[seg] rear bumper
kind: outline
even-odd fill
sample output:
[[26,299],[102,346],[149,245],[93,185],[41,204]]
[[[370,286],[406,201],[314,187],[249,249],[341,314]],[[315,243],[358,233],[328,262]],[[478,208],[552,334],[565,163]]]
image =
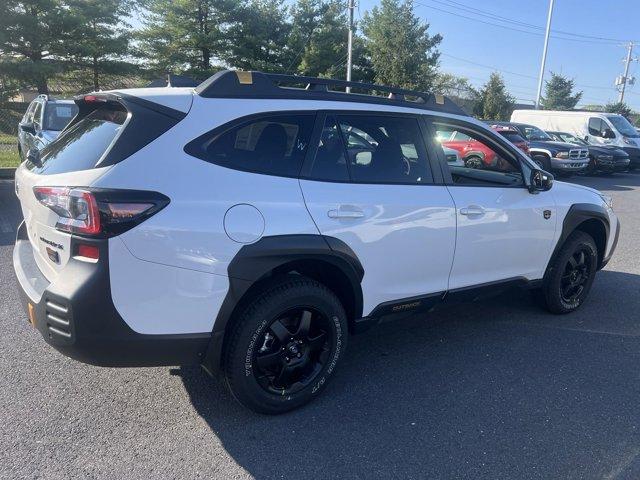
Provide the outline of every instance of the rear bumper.
[[[95,263],[72,258],[54,282],[49,282],[42,274],[36,265],[32,247],[26,236],[24,223],[19,228],[13,255],[14,270],[25,309],[33,326],[40,332],[46,342],[65,355],[82,362],[102,366],[122,367],[139,366],[185,365],[200,364],[211,338],[210,334],[149,335],[135,332],[124,321],[115,308],[111,296],[108,267],[108,245],[106,240],[82,240],[96,244],[100,251],[100,260]],[[75,247],[73,238],[71,248]]]

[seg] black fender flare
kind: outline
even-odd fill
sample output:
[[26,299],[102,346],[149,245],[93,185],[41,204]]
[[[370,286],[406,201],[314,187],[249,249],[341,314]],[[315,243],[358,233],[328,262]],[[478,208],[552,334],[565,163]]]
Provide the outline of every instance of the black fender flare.
[[[611,229],[609,222],[609,218],[604,207],[595,204],[583,203],[572,204],[563,221],[562,230],[553,252],[548,263],[547,270],[555,258],[568,237],[576,230],[578,226],[588,220],[596,219],[601,222],[605,230],[605,249],[608,242]],[[600,264],[602,262],[606,251],[601,252]]]
[[267,236],[252,244],[244,245],[233,258],[228,267],[229,288],[214,323],[211,341],[203,365],[213,372],[218,371],[221,364],[225,333],[235,310],[249,289],[268,278],[271,273],[288,264],[298,261],[316,260],[330,264],[340,270],[348,280],[351,287],[354,300],[354,318],[361,318],[363,307],[363,297],[361,283],[364,273],[362,265],[355,253],[346,243],[334,237],[312,234],[294,234],[288,235]]

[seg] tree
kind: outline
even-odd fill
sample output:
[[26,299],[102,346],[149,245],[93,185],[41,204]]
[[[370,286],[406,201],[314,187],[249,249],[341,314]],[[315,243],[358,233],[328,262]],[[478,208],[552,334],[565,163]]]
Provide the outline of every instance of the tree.
[[130,14],[131,3],[127,0],[70,0],[69,5],[69,12],[73,25],[66,42],[67,48],[67,55],[75,66],[91,71],[94,90],[100,89],[100,74],[118,74],[129,73],[133,71],[132,64],[120,61],[128,52],[130,35],[126,27],[125,18]]
[[[289,52],[292,57],[288,62],[287,73],[293,72],[303,75],[337,78],[344,78],[346,73],[348,28],[348,20],[343,0],[300,0],[291,8],[291,30],[289,36]],[[358,35],[356,30],[354,33],[352,55],[352,80],[373,82],[373,75],[370,62],[366,54],[362,37]]]
[[144,0],[143,27],[137,35],[140,43],[137,54],[146,61],[154,72],[159,73],[173,72],[178,73],[186,72],[199,76],[209,75],[225,49],[229,46],[230,40],[228,36],[229,30],[235,27],[241,20],[239,16],[245,4],[234,0]]
[[574,87],[574,80],[555,73],[551,72],[551,79],[545,82],[545,96],[541,100],[541,105],[543,109],[550,110],[569,110],[574,108],[580,100],[583,93],[582,91],[572,94]]
[[479,90],[478,100],[474,108],[473,114],[478,117],[490,120],[508,120],[513,109],[515,100],[507,91],[503,80],[499,73],[493,72],[485,85]]
[[477,93],[467,78],[461,77],[448,73],[438,73],[434,80],[432,88],[434,92],[448,96],[465,98],[477,95]]
[[365,38],[365,45],[372,64],[376,82],[412,89],[429,90],[433,83],[436,73],[439,54],[437,47],[443,38],[438,34],[428,35],[429,24],[421,21],[414,13],[412,0],[382,0],[380,5],[365,14],[362,27]]
[[0,66],[3,72],[12,78],[19,79],[22,84],[31,84],[36,86],[39,93],[49,93],[48,80],[53,74],[62,68],[55,55],[65,54],[66,48],[63,40],[69,28],[69,13],[63,4],[61,0],[13,0],[0,2],[0,52],[2,56],[2,62]]
[[608,113],[614,113],[619,114],[623,116],[628,119],[630,119],[632,115],[632,111],[630,107],[626,103],[622,102],[613,102],[605,104],[604,111]]
[[343,68],[346,62],[347,41],[348,29],[346,13],[342,0],[330,0],[325,2],[321,0],[301,0],[292,7],[291,16],[291,30],[289,36],[289,49],[293,58],[289,61],[290,67],[286,69],[303,75],[316,76],[336,76],[337,70]]
[[289,64],[286,60],[291,57],[287,44],[291,26],[287,19],[287,10],[283,0],[252,0],[238,10],[238,21],[225,34],[228,40],[226,47],[219,52],[220,58],[232,67],[247,70],[258,70],[268,72],[284,72]]

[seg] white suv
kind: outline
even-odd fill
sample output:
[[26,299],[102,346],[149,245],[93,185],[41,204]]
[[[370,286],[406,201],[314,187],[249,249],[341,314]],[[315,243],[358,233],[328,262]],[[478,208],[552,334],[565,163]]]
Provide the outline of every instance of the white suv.
[[[279,413],[303,405],[322,391],[345,352],[348,336],[386,316],[427,311],[439,303],[477,296],[478,289],[496,290],[516,284],[536,289],[550,311],[561,314],[577,309],[587,297],[596,272],[608,262],[617,242],[619,224],[608,198],[589,188],[556,182],[509,142],[441,96],[341,81],[247,72],[220,71],[195,89],[161,88],[101,92],[77,98],[79,113],[55,141],[17,168],[16,189],[24,215],[14,250],[14,265],[30,320],[47,342],[66,355],[87,363],[108,366],[136,366],[198,364],[223,376],[237,400],[258,412]],[[491,151],[492,162],[470,168],[448,161],[435,132],[461,131]],[[343,92],[347,85],[361,93]]]

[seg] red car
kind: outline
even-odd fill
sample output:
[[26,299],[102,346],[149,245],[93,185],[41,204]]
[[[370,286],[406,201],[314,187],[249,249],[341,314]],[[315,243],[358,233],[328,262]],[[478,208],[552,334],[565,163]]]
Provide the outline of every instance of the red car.
[[[468,135],[455,129],[454,131],[448,131],[438,132],[438,137],[442,145],[455,150],[459,153],[467,168],[488,168],[495,167],[499,159],[497,154],[483,143]],[[519,135],[517,131],[509,127],[493,125],[491,128],[499,133],[528,155],[529,151],[528,143]]]
[[518,133],[518,131],[511,127],[499,125],[491,125],[490,128],[499,133],[508,140],[512,143],[518,148],[522,150],[525,154],[529,155],[529,145],[527,141]]

